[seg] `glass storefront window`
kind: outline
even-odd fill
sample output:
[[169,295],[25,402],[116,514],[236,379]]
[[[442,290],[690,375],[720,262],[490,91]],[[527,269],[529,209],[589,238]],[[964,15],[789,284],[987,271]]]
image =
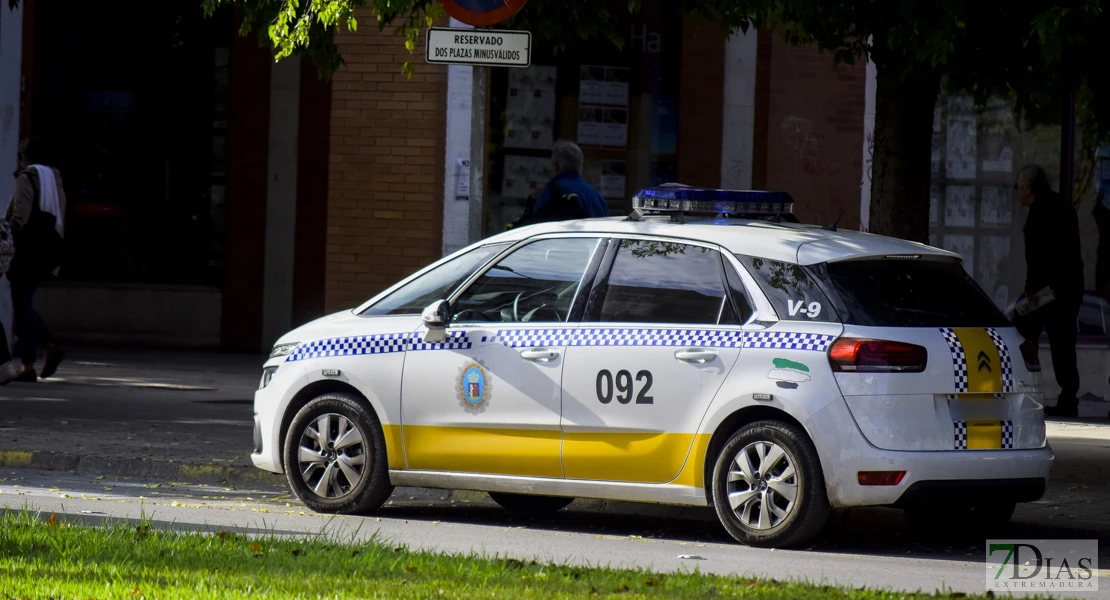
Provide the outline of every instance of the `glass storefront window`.
[[[537,196],[551,176],[550,148],[556,139],[573,140],[581,146],[586,157],[582,176],[607,199],[614,214],[625,214],[630,208],[630,197],[638,188],[675,180],[677,168],[677,130],[681,20],[673,5],[645,2],[641,13],[614,25],[626,33],[622,50],[606,42],[573,45],[558,55],[544,54],[543,47],[536,47],[532,68],[491,70],[488,187],[483,209],[487,235],[502,231],[522,214],[530,198]],[[625,9],[613,13],[627,16]]]
[[1058,189],[1061,136],[1060,127],[1041,127],[1028,131],[1021,131],[1015,122],[1011,102],[997,100],[978,110],[968,96],[940,96],[935,113],[932,152],[932,175],[930,215],[930,244],[959,253],[963,257],[965,269],[1001,309],[1006,310],[1022,293],[1025,275],[1023,231],[1027,212],[1016,200],[1012,187],[1018,171],[1026,164],[1038,164],[1046,170],[1054,188]]
[[30,134],[48,137],[57,149],[67,195],[67,251],[60,278],[70,281],[218,285],[222,278],[224,175],[224,141],[227,133],[228,47],[233,31],[229,13],[207,20],[189,0],[142,3],[111,12],[94,3],[69,3],[41,0],[35,13],[34,54],[31,63],[33,86],[29,88]]

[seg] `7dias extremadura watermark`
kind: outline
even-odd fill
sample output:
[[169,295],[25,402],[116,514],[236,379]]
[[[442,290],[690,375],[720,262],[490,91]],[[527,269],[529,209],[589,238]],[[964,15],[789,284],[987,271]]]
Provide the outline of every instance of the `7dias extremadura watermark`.
[[998,593],[1020,593],[1049,594],[1053,592],[1072,594],[1098,591],[1098,541],[1093,540],[987,540],[985,574],[986,589]]

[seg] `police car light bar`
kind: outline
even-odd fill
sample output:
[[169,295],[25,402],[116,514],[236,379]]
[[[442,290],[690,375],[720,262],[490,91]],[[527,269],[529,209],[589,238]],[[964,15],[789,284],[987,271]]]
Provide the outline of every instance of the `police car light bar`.
[[723,213],[738,217],[777,216],[793,214],[793,200],[791,194],[784,192],[727,190],[691,187],[673,184],[661,186],[641,189],[632,198],[633,209],[641,214],[654,213],[706,213],[719,214]]

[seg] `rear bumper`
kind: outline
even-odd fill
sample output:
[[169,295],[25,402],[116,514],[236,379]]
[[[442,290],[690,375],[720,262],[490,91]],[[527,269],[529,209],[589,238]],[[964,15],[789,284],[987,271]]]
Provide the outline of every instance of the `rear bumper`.
[[[909,502],[925,502],[932,498],[956,497],[963,503],[979,495],[991,498],[1012,495],[1010,499],[1021,502],[1039,499],[1043,495],[1054,457],[1050,447],[1026,450],[902,451],[881,450],[868,443],[849,412],[846,404],[842,398],[814,415],[804,424],[817,448],[825,478],[829,501],[835,507],[880,506],[902,506]],[[905,471],[906,475],[897,486],[863,486],[858,483],[859,471]]]
[[1002,479],[946,481],[919,481],[909,486],[893,506],[900,508],[908,506],[970,503],[999,501],[1006,502],[1032,502],[1040,499],[1045,493],[1047,481],[1041,478],[1026,478],[1022,479]]

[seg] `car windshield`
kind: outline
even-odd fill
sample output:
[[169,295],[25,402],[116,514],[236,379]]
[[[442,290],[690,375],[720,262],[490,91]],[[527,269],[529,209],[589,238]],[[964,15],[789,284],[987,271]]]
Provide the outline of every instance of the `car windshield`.
[[865,326],[900,327],[1006,327],[1010,324],[999,309],[966,272],[959,262],[951,260],[905,259],[882,258],[829,263],[823,267],[847,314],[841,316],[844,323]]
[[420,314],[428,305],[437,300],[444,299],[460,285],[468,277],[509,245],[507,242],[476,247],[430,270],[391,293],[362,312],[362,316],[396,315],[401,314]]

